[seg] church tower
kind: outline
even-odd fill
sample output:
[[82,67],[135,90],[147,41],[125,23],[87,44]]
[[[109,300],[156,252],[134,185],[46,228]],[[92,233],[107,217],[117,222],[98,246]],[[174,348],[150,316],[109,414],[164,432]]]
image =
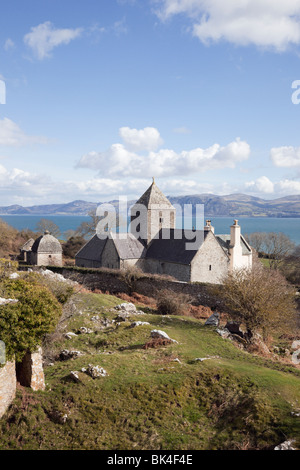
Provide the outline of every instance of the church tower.
[[138,238],[142,239],[147,247],[153,238],[157,237],[161,228],[171,229],[175,228],[176,218],[176,210],[170,202],[157,186],[153,177],[153,182],[147,190],[131,208],[131,232]]

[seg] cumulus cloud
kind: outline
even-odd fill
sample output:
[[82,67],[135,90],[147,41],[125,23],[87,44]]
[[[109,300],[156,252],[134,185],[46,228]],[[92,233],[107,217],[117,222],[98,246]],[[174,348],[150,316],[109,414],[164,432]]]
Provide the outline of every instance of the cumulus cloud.
[[289,194],[300,194],[300,181],[289,180],[285,179],[285,180],[279,182],[278,184],[278,188],[281,193]]
[[158,5],[156,12],[160,19],[164,21],[174,15],[183,14],[189,17],[192,23],[192,33],[204,43],[216,42],[225,40],[237,45],[245,46],[251,44],[261,47],[270,47],[280,51],[284,50],[290,45],[300,43],[300,4],[298,0],[277,1],[271,0],[213,0],[155,0]]
[[18,125],[8,118],[3,118],[0,122],[0,145],[3,146],[24,146],[22,145],[41,143],[43,144],[47,142],[47,139],[44,137],[34,136],[30,136],[26,135]]
[[[101,177],[112,177],[131,176],[140,178],[154,176],[161,177],[174,176],[178,175],[185,176],[196,173],[201,173],[208,170],[226,168],[234,168],[238,162],[246,160],[250,154],[250,147],[247,142],[242,141],[238,138],[224,147],[217,143],[206,149],[198,148],[178,153],[171,149],[163,148],[156,151],[151,150],[159,145],[161,141],[159,132],[154,128],[147,128],[140,130],[132,129],[125,127],[120,129],[120,134],[124,141],[124,144],[119,143],[113,144],[107,151],[101,152],[92,151],[81,158],[77,166],[98,170]],[[148,150],[148,153],[144,154],[136,153],[133,149]]]
[[270,155],[271,159],[275,166],[280,167],[295,167],[300,166],[300,147],[286,146],[281,146],[283,147],[271,148]]
[[48,22],[43,23],[31,28],[31,31],[24,36],[24,42],[27,46],[31,48],[36,57],[40,60],[44,59],[51,56],[52,50],[56,47],[63,44],[67,44],[74,39],[78,37],[82,34],[83,30],[82,28],[70,29],[59,29],[55,28],[51,22],[47,21]]
[[246,182],[245,185],[246,189],[252,192],[257,193],[270,194],[274,192],[274,184],[268,177],[264,176],[257,178],[257,180],[256,181]]
[[119,130],[119,134],[124,142],[127,148],[131,150],[140,151],[146,150],[147,151],[155,150],[162,145],[163,141],[158,130],[152,127],[146,127],[143,129],[138,130],[133,128],[125,127],[121,127]]

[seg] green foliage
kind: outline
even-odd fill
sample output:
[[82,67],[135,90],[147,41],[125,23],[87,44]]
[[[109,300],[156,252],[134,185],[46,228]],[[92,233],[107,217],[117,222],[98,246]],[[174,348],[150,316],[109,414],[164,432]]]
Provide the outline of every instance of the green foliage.
[[17,361],[21,361],[27,350],[33,352],[41,342],[46,333],[48,333],[54,329],[61,314],[61,308],[59,303],[50,291],[46,288],[37,284],[32,284],[22,279],[13,280],[7,279],[2,281],[0,288],[1,297],[17,299],[17,303],[4,305],[0,306],[0,339],[5,342],[7,358],[9,359],[15,357]]
[[[43,394],[21,389],[16,399],[0,423],[0,449],[113,450],[136,450],[257,449],[271,448],[288,438],[297,438],[300,434],[299,419],[291,415],[292,404],[298,408],[300,400],[300,371],[296,368],[247,354],[196,319],[178,316],[144,315],[132,316],[131,320],[147,321],[151,324],[128,329],[128,322],[103,328],[101,320],[105,318],[111,321],[117,316],[112,308],[123,300],[108,295],[84,293],[76,297],[76,308],[73,315],[66,318],[63,331],[77,331],[82,325],[93,330],[89,335],[80,334],[70,340],[55,335],[52,345],[55,356],[63,349],[77,349],[83,352],[84,356],[68,361],[52,361],[54,365],[45,367],[47,387]],[[164,330],[178,342],[155,349],[143,350],[143,346],[150,338],[150,333],[153,328]],[[107,377],[93,379],[80,370],[89,363],[103,367],[108,373]],[[71,370],[78,371],[80,383],[73,382],[69,376]],[[202,363],[193,359],[209,355],[213,358]],[[62,425],[56,417],[67,415],[66,423]],[[96,315],[100,317],[96,322],[91,319]]]
[[59,303],[63,305],[69,300],[74,293],[73,286],[66,282],[63,282],[59,280],[33,272],[23,274],[23,279],[27,281],[31,284],[43,286],[48,289],[49,289],[51,293],[55,296]]

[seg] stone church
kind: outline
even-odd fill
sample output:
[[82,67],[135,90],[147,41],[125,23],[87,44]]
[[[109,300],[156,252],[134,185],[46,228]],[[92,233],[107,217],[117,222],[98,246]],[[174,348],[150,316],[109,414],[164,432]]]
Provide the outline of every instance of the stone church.
[[103,267],[115,269],[125,269],[131,266],[135,266],[148,273],[169,275],[180,281],[189,282],[196,282],[219,283],[223,276],[236,268],[252,268],[252,249],[241,234],[241,229],[236,219],[230,229],[230,234],[216,235],[209,219],[203,230],[175,229],[176,217],[176,210],[157,186],[154,180],[151,185],[135,204],[131,207],[131,217],[130,232],[125,234],[107,232],[106,237],[99,238],[97,234],[82,247],[75,257],[76,266],[97,268]]

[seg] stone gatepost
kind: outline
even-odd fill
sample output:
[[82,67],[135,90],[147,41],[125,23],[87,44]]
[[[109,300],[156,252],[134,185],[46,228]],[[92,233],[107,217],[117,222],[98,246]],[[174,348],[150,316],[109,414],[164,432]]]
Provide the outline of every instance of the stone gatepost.
[[32,353],[28,352],[24,357],[21,363],[17,363],[17,378],[19,383],[23,386],[32,388],[34,391],[43,390],[45,389],[45,384],[43,368],[42,357],[42,349],[38,348],[36,352]]
[[9,406],[15,398],[16,390],[16,369],[14,360],[6,363],[4,366],[0,367],[0,418],[3,416]]

